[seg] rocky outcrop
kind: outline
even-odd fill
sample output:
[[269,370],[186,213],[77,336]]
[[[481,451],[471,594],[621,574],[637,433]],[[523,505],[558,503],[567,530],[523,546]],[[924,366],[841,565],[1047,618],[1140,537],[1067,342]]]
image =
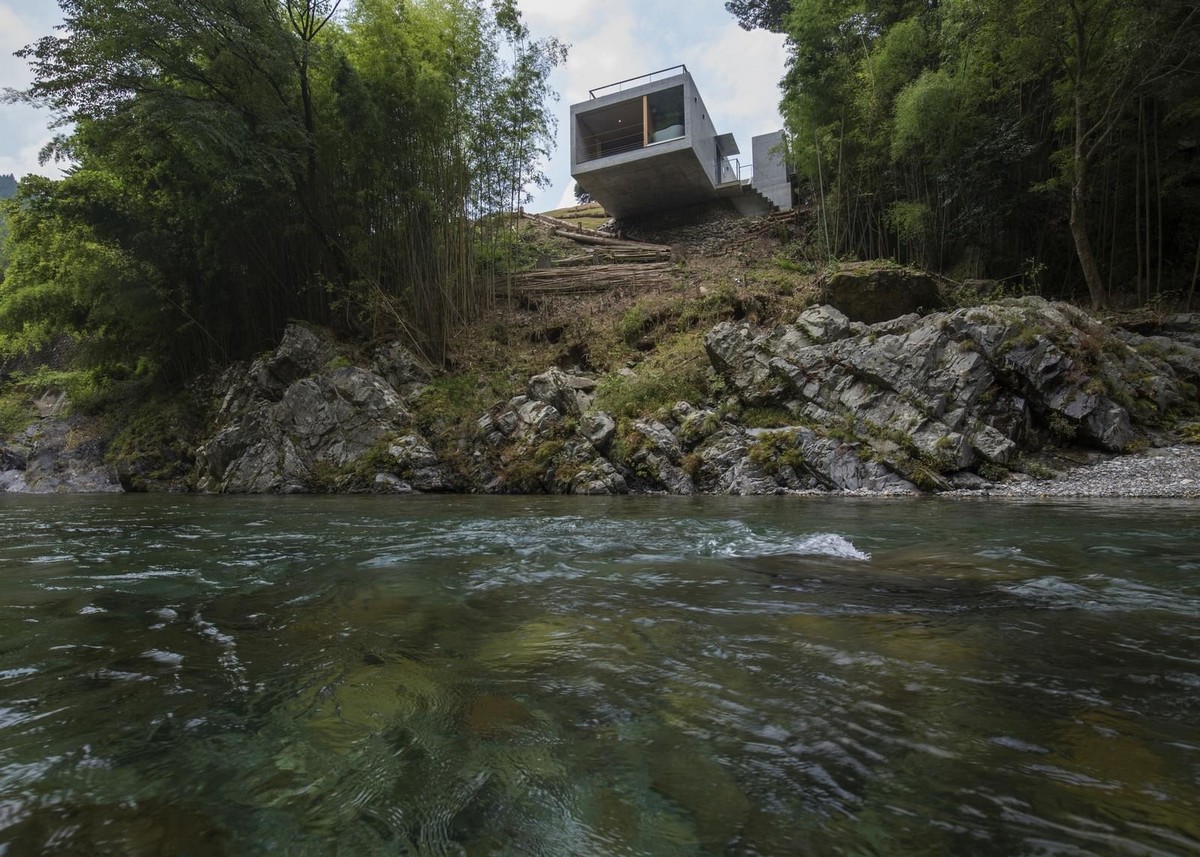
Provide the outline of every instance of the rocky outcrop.
[[1194,406],[1195,394],[1185,352],[1176,352],[1174,363],[1152,349],[1131,347],[1080,310],[1034,297],[924,317],[908,315],[868,327],[851,321],[829,306],[810,309],[793,324],[766,330],[724,322],[712,330],[705,341],[710,358],[747,405],[780,407],[808,426],[821,426],[827,438],[838,436],[858,442],[865,455],[922,487],[943,488],[949,485],[942,475],[989,465],[1005,467],[1021,452],[1052,442],[1076,441],[1112,452],[1127,449],[1135,439],[1135,425],[1149,426],[1172,409]]
[[845,315],[848,319],[869,324],[874,324],[912,313],[930,312],[941,308],[943,304],[937,285],[928,274],[899,266],[876,262],[848,264],[830,276],[823,292],[823,301]]
[[116,475],[104,462],[103,446],[98,438],[89,435],[76,418],[48,414],[30,425],[19,435],[0,447],[0,493],[99,493],[120,492],[122,488]]
[[[1180,415],[1196,413],[1200,380],[1200,317],[1180,316],[1111,331],[1080,310],[1033,297],[923,316],[911,313],[869,325],[827,305],[809,308],[790,324],[767,328],[729,321],[710,329],[705,341],[718,399],[676,403],[620,420],[598,406],[599,380],[580,370],[549,369],[528,379],[523,391],[463,425],[434,390],[427,369],[398,343],[386,343],[367,355],[366,369],[350,365],[331,341],[310,327],[291,325],[276,350],[251,363],[229,368],[217,386],[223,393],[215,424],[195,453],[195,484],[201,491],[237,493],[356,492],[402,493],[465,490],[499,493],[619,494],[641,493],[750,495],[813,491],[915,492],[920,490],[987,489],[1013,471],[1030,468],[1028,455],[1045,447],[1085,446],[1111,453],[1145,446]],[[0,491],[116,491],[122,487],[103,462],[102,444],[47,402],[39,419],[0,450]]]
[[[809,308],[793,324],[767,329],[727,322],[714,327],[705,340],[710,362],[736,396],[723,402],[679,403],[650,415],[618,421],[593,407],[594,380],[553,369],[531,379],[524,394],[496,406],[478,422],[481,442],[475,450],[480,485],[492,492],[769,494],[799,491],[861,491],[892,493],[983,487],[1023,463],[1023,455],[1047,445],[1078,443],[1113,452],[1126,449],[1170,411],[1195,406],[1196,359],[1186,342],[1174,348],[1132,331],[1116,337],[1085,313],[1069,306],[1032,298],[922,316],[912,313],[868,326],[827,305]],[[772,416],[770,428],[747,427],[745,420]]]
[[[450,479],[426,440],[414,430],[407,401],[381,374],[342,364],[330,343],[313,331],[297,324],[288,327],[279,347],[273,353],[227,375],[228,390],[217,418],[218,430],[197,451],[197,485],[200,490],[227,493],[295,493],[330,490],[403,492],[450,490]],[[420,388],[420,378],[413,369],[417,362],[393,345],[378,353],[372,365],[388,373],[410,393]]]
[[609,413],[590,411],[596,379],[553,369],[529,379],[527,393],[498,404],[478,420],[478,441],[473,452],[473,481],[486,493],[545,492],[563,494],[607,495],[628,493],[626,479],[602,453],[611,443],[617,426]]

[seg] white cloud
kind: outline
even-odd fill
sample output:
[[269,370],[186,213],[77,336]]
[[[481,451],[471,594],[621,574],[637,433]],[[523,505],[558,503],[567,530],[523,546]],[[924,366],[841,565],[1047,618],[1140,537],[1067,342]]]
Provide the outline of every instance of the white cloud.
[[[42,125],[38,128],[42,135],[33,137],[30,142],[14,147],[5,144],[4,151],[0,151],[0,174],[12,174],[18,177],[28,174],[38,174],[56,178],[61,176],[61,167],[53,162],[43,165],[38,164],[38,156],[41,151],[51,140],[52,136]],[[5,127],[7,118],[7,110],[0,110],[0,127]]]
[[[51,118],[48,112],[24,105],[0,105],[0,174],[13,173],[19,177],[30,172],[57,177],[61,171],[54,163],[42,167],[38,162],[38,154],[54,135],[47,129]],[[24,60],[15,57],[12,53],[48,33],[58,18],[56,7],[51,15],[46,3],[35,4],[29,0],[17,0],[11,3],[0,0],[0,90],[7,88],[20,89],[29,85],[32,76]]]

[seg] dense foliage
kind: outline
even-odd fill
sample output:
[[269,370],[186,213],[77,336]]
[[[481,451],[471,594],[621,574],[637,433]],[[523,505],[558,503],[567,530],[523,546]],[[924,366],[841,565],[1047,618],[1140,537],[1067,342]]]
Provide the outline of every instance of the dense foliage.
[[1200,255],[1200,7],[1188,0],[861,0],[731,0],[726,5],[745,27],[762,26],[787,35],[790,52],[782,105],[798,170],[811,178],[820,217],[818,238],[828,254],[900,258],[967,277],[1023,275],[1028,285],[1089,297],[1092,304],[1152,300],[1169,291],[1194,290]]
[[38,346],[53,334],[68,332],[84,346],[80,353],[94,365],[180,377],[271,344],[291,317],[331,324],[365,335],[400,329],[432,358],[441,356],[454,327],[494,299],[494,267],[503,261],[507,220],[494,215],[519,206],[552,137],[546,77],[565,52],[555,41],[531,41],[511,0],[326,0],[61,0],[65,27],[20,51],[34,72],[34,83],[20,98],[51,107],[65,132],[46,153],[71,164],[61,181],[28,175],[8,205],[9,264],[0,293],[0,333],[9,352]]
[[[4,273],[7,266],[7,257],[6,248],[8,231],[4,205],[0,205],[0,283],[3,283]],[[0,201],[10,198],[16,194],[17,183],[14,175],[10,174],[0,175]]]

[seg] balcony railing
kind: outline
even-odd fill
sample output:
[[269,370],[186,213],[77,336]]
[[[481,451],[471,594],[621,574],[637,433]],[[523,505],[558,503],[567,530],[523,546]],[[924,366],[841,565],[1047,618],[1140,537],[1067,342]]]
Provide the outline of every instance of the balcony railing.
[[685,65],[682,64],[641,75],[589,90],[591,98],[598,98],[597,94],[614,88],[617,92],[623,91],[625,86],[632,83],[653,82],[656,76],[660,79],[664,77],[676,76],[681,71],[686,74],[687,70]]

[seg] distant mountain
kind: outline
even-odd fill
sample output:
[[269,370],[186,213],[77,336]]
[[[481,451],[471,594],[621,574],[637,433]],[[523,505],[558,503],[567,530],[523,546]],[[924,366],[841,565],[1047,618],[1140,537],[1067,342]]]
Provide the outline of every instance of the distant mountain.
[[15,195],[17,184],[16,177],[12,174],[0,175],[0,199],[10,198]]

